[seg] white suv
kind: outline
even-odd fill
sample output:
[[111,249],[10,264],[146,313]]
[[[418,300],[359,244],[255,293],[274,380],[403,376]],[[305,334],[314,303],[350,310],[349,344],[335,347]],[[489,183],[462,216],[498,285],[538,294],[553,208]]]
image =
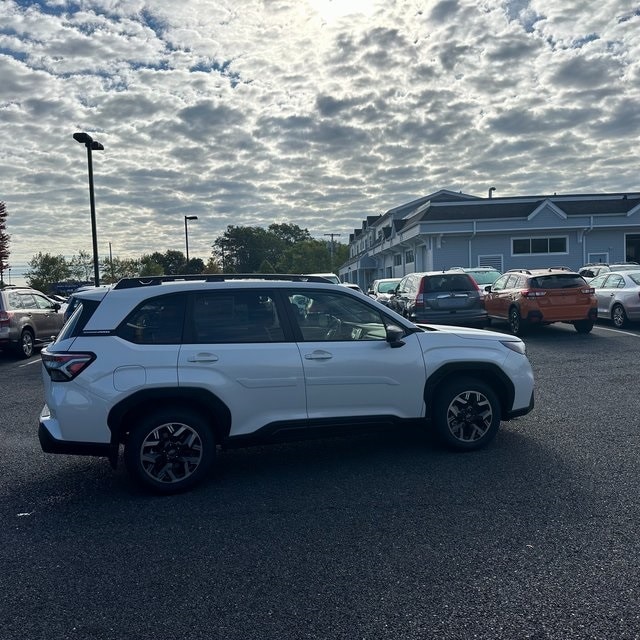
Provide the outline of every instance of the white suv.
[[431,425],[446,444],[460,450],[473,450],[490,442],[502,421],[526,414],[533,408],[533,376],[523,342],[515,336],[465,328],[416,326],[382,305],[352,291],[309,276],[210,275],[123,279],[111,290],[80,293],[81,302],[53,344],[42,352],[46,404],[40,416],[39,437],[44,452],[105,456],[115,468],[122,444],[126,466],[134,477],[153,490],[169,494],[192,486],[203,479],[214,462],[217,447],[287,440],[327,433],[345,433],[367,425],[409,422]]

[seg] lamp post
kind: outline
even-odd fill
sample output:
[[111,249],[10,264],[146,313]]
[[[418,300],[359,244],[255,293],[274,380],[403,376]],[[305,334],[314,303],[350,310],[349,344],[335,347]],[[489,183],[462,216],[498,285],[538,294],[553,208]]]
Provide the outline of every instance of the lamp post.
[[94,276],[95,286],[99,286],[100,282],[98,256],[96,221],[92,159],[92,150],[104,150],[104,146],[100,142],[96,141],[88,134],[84,132],[73,133],[73,138],[79,143],[84,144],[87,149],[89,185],[92,236],[93,252]]
[[187,270],[188,268],[189,258],[189,254],[188,231],[188,221],[193,220],[198,220],[197,216],[191,215],[193,216],[184,216],[185,234],[186,254]]

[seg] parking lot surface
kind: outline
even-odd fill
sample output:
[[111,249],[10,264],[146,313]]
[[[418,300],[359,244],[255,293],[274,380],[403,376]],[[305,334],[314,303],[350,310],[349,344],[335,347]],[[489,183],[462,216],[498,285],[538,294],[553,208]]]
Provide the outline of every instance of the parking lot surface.
[[470,454],[450,453],[421,431],[409,430],[221,452],[213,477],[193,492],[171,497],[152,497],[131,484],[122,465],[114,473],[105,460],[44,455],[37,442],[37,419],[43,401],[39,358],[21,362],[0,354],[0,413],[2,420],[0,511],[3,525],[0,636],[7,639],[106,640],[167,638],[214,639],[521,639],[640,639],[640,543],[637,530],[640,519],[640,396],[637,392],[640,330],[617,331],[601,323],[589,335],[579,335],[571,326],[553,325],[524,337],[536,378],[536,407],[531,414],[505,424],[489,448]]

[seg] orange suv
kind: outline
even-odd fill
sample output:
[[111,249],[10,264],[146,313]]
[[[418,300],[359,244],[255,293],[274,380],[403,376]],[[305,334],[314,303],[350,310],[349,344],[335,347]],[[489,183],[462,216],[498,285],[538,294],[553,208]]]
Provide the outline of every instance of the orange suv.
[[529,326],[549,324],[556,322],[572,323],[579,333],[590,333],[597,317],[597,300],[593,288],[588,285],[584,278],[577,273],[564,268],[549,268],[547,269],[515,269],[506,272],[491,285],[485,287],[486,294],[484,300],[489,319],[507,321],[513,334],[522,335]]

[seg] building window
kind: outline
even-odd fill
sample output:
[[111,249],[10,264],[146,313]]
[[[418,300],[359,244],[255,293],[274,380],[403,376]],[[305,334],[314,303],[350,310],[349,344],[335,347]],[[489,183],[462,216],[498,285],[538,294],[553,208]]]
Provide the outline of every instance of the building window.
[[567,254],[567,237],[552,237],[550,238],[518,238],[512,239],[512,255],[556,254]]
[[402,264],[402,256],[401,254],[397,254],[395,255],[394,256],[394,266],[401,266]]
[[407,250],[405,253],[405,263],[412,263],[415,261],[414,256],[414,251],[412,250]]

